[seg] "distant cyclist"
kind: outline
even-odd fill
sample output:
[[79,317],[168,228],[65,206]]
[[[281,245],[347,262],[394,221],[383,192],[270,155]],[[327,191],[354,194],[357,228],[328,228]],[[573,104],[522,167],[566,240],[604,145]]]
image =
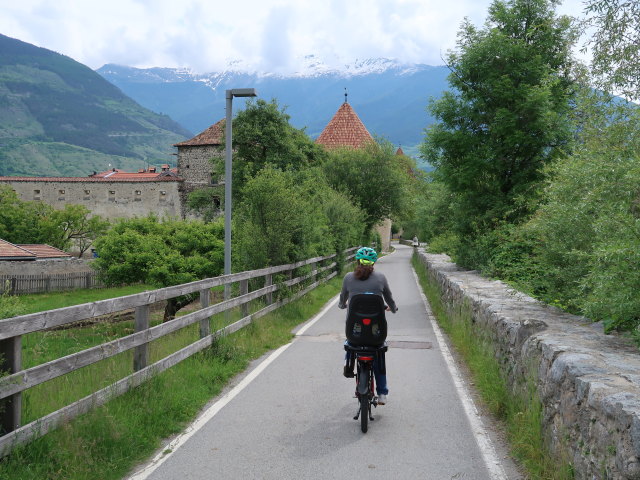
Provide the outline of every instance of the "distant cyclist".
[[[355,256],[356,262],[355,270],[346,274],[344,278],[338,306],[342,309],[346,308],[350,298],[358,294],[375,294],[383,297],[387,305],[387,309],[394,313],[398,310],[390,290],[386,277],[381,273],[374,271],[374,265],[377,260],[377,254],[374,249],[367,247],[358,248]],[[374,372],[376,380],[376,388],[378,396],[378,405],[385,405],[388,393],[384,353],[374,363]],[[354,358],[347,353],[345,360],[344,377],[354,377]]]

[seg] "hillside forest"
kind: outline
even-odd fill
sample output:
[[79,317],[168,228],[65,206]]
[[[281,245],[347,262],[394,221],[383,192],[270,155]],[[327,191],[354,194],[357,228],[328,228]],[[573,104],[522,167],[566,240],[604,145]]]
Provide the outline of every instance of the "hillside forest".
[[[233,264],[236,271],[264,267],[340,251],[349,246],[379,242],[372,227],[386,217],[394,220],[394,230],[409,238],[416,234],[432,253],[447,253],[459,265],[505,281],[542,301],[602,323],[607,332],[623,332],[640,343],[640,193],[640,113],[635,102],[639,99],[640,4],[618,0],[585,0],[585,18],[577,19],[556,15],[554,0],[496,0],[490,7],[482,28],[464,22],[458,33],[457,47],[446,55],[449,90],[426,107],[435,122],[426,129],[420,157],[435,168],[429,174],[417,169],[414,159],[395,155],[393,145],[381,139],[364,150],[324,151],[304,131],[291,126],[287,112],[275,101],[252,101],[234,118],[234,177]],[[217,193],[205,190],[194,193],[190,201],[205,220],[184,222],[153,217],[122,221],[96,236],[94,247],[101,253],[95,264],[108,283],[142,282],[164,286],[222,274],[223,227],[211,199]],[[578,61],[571,52],[581,43],[594,54],[589,66]],[[46,242],[48,227],[41,230],[37,241]],[[0,198],[0,212],[5,211],[7,193]],[[49,219],[50,211],[33,214]]]

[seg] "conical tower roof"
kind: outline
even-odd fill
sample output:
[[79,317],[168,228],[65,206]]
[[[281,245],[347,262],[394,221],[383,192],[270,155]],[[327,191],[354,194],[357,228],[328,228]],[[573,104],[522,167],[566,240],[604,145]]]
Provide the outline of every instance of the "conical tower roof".
[[334,116],[317,139],[316,143],[321,145],[328,149],[333,149],[343,147],[360,148],[364,147],[366,143],[373,142],[373,138],[351,106],[345,101],[340,107]]
[[222,145],[224,136],[225,120],[224,118],[191,139],[178,143],[173,145],[179,147],[186,146],[194,146],[217,145]]

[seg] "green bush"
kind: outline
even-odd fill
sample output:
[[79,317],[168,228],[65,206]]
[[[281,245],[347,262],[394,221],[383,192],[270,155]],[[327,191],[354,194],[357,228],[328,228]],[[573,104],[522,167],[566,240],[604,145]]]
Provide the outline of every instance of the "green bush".
[[3,292],[0,296],[0,319],[9,318],[23,314],[25,310],[24,306],[20,300],[19,297],[9,294],[9,285],[4,285]]
[[640,180],[640,114],[637,109],[615,105],[600,112],[602,118],[593,121],[589,130],[585,131],[585,143],[574,155],[557,165],[552,172],[552,179],[546,191],[546,202],[528,224],[524,227],[539,239],[536,255],[548,290],[542,298],[551,303],[557,303],[597,320],[603,320],[608,330],[615,329],[626,330],[635,329],[640,322],[640,297],[636,294],[640,288]]

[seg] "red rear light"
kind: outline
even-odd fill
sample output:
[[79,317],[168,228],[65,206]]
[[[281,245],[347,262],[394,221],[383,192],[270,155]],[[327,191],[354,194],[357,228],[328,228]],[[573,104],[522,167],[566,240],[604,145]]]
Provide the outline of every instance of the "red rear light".
[[362,321],[365,326],[367,326],[371,324],[371,319],[369,318],[364,318]]
[[359,360],[364,361],[373,361],[373,357],[365,356],[358,356]]

